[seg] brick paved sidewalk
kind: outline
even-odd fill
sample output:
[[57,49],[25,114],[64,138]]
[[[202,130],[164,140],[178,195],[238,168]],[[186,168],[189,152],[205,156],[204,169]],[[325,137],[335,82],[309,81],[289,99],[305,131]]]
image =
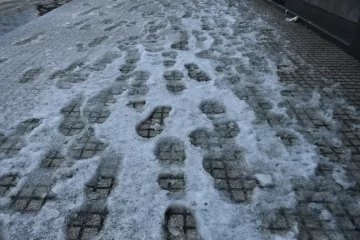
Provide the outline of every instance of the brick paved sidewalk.
[[[283,66],[278,66],[278,73],[281,82],[287,86],[292,85],[290,90],[281,91],[286,100],[283,104],[288,107],[288,114],[295,117],[304,129],[304,135],[317,146],[318,151],[326,160],[318,165],[315,176],[308,182],[300,182],[297,188],[298,206],[295,212],[289,214],[299,222],[299,239],[360,239],[360,213],[358,209],[360,174],[360,132],[359,125],[360,121],[358,112],[360,108],[360,62],[336,46],[300,24],[286,22],[284,13],[263,1],[259,0],[250,5],[258,12],[272,25],[281,36],[280,38],[266,38],[264,44],[271,54],[278,55],[286,55],[297,68],[293,71],[282,71]],[[331,163],[339,163],[343,165],[350,177],[356,184],[347,191],[337,186],[330,183],[334,170]],[[292,100],[299,98],[308,99],[312,97],[310,93],[315,89],[320,95],[319,105],[313,109],[297,109]],[[315,210],[307,208],[312,204],[316,204],[334,215],[339,226],[335,228],[324,219],[319,218]],[[313,114],[325,111],[330,105],[334,111],[329,113],[336,122],[329,126],[322,118],[316,118]],[[335,136],[340,138],[343,144],[335,145],[330,139]],[[305,131],[309,124],[314,126],[317,131],[313,132]],[[326,129],[334,136],[324,136],[321,134],[322,129]],[[287,225],[283,222],[278,230],[274,227],[274,231],[280,230]],[[345,103],[340,99],[346,99]]]
[[188,0],[171,1],[167,0],[145,1],[82,0],[74,1],[31,23],[0,38],[0,121],[0,238],[15,239],[203,239],[235,240],[250,239],[324,239],[349,240],[360,239],[360,136],[357,82],[360,78],[360,63],[336,46],[299,24],[285,21],[285,15],[262,0]]

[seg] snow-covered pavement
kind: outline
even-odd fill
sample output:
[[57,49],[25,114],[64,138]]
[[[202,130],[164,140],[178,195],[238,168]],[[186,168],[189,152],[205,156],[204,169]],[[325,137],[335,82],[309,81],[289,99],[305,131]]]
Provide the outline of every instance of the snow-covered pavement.
[[[281,239],[358,239],[360,228],[359,176],[353,161],[359,161],[360,146],[356,110],[345,102],[339,94],[339,86],[323,76],[317,75],[316,68],[294,52],[267,15],[260,14],[256,1],[212,0],[153,0],[75,0],[0,38],[0,239],[105,239],[154,239],[202,239],[206,240]],[[338,119],[339,114],[347,121],[346,130]],[[276,42],[281,51],[271,49]]]

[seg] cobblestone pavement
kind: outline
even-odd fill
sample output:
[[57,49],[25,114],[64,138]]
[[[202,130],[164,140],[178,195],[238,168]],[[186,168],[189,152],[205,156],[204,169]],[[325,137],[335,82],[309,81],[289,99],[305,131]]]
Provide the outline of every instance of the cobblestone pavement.
[[263,0],[221,0],[167,1],[78,0],[65,5],[53,15],[41,17],[26,29],[16,30],[0,38],[0,222],[0,239],[147,239],[218,239],[224,240],[245,239],[360,240],[360,137],[359,120],[360,94],[357,89],[360,72],[360,62],[300,24],[285,21],[286,16]]

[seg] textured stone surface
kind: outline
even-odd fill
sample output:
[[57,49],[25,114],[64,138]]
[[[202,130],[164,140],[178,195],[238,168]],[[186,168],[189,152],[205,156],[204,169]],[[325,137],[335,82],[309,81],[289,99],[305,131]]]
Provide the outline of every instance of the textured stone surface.
[[166,210],[165,215],[165,220],[163,228],[163,235],[164,239],[175,240],[175,239],[194,240],[199,240],[201,239],[197,232],[196,227],[196,223],[194,218],[192,214],[189,210],[182,206],[171,206]]
[[206,82],[210,80],[209,76],[203,71],[199,69],[199,68],[196,64],[192,63],[188,64],[185,64],[185,68],[187,69],[188,73],[188,75],[190,78],[199,82]]
[[63,156],[59,151],[55,150],[49,152],[48,153],[44,158],[41,163],[41,167],[46,168],[52,169],[56,169],[59,168],[64,161],[65,160]]
[[78,160],[83,159],[91,158],[97,155],[103,151],[106,147],[107,145],[96,138],[95,133],[93,128],[89,128],[81,137],[76,140],[70,148],[69,155],[73,158]]
[[16,175],[6,175],[0,178],[0,196],[4,196],[10,192],[8,191],[12,191],[10,190],[17,185],[18,180],[18,176]]
[[106,201],[109,196],[116,185],[116,176],[120,159],[118,156],[106,156],[106,158],[102,159],[99,166],[97,174],[86,184],[85,189],[86,200],[80,210],[70,215],[67,224],[67,239],[76,240],[91,239],[95,238],[104,227],[108,212]]
[[49,200],[53,199],[54,197],[51,193],[51,185],[47,184],[33,184],[29,183],[22,187],[20,191],[18,193],[11,197],[12,202],[11,203],[11,208],[15,211],[26,212],[28,211],[33,212],[39,211],[45,203]]
[[71,103],[62,109],[61,108],[61,113],[62,113],[64,117],[59,127],[59,131],[66,136],[71,136],[79,134],[84,128],[85,127],[85,123],[82,117],[81,118],[80,106],[81,108],[81,103],[76,101]]
[[157,143],[154,153],[158,160],[159,159],[161,163],[168,164],[183,164],[186,158],[184,144],[178,139],[174,137],[164,137],[166,138],[161,138]]
[[141,123],[140,124],[136,129],[139,136],[147,138],[151,138],[156,136],[160,134],[164,125],[164,120],[168,117],[171,110],[171,107],[157,107],[146,120]]
[[171,192],[175,192],[184,191],[185,189],[185,179],[183,174],[161,174],[158,178],[158,182],[160,187],[164,190],[170,191]]

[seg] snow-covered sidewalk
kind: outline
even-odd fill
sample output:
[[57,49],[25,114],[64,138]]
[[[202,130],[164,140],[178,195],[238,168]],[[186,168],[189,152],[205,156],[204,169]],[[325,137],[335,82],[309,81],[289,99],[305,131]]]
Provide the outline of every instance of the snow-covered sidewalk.
[[[258,13],[252,1],[214,0],[191,1],[149,0],[75,0],[0,38],[0,215],[1,239],[37,239],[203,239],[207,240],[266,239],[358,239],[360,227],[360,211],[357,180],[345,170],[354,150],[340,137],[339,122],[333,117],[339,109],[351,120],[357,112],[336,95],[338,87],[323,76],[313,80],[324,82],[321,89],[299,83],[280,82],[280,77],[288,78],[296,73],[302,60],[284,44],[283,53],[276,54],[268,48],[268,42],[282,42],[282,37],[275,27]],[[357,137],[357,129],[349,124],[348,131]],[[313,73],[312,66],[302,63]]]

